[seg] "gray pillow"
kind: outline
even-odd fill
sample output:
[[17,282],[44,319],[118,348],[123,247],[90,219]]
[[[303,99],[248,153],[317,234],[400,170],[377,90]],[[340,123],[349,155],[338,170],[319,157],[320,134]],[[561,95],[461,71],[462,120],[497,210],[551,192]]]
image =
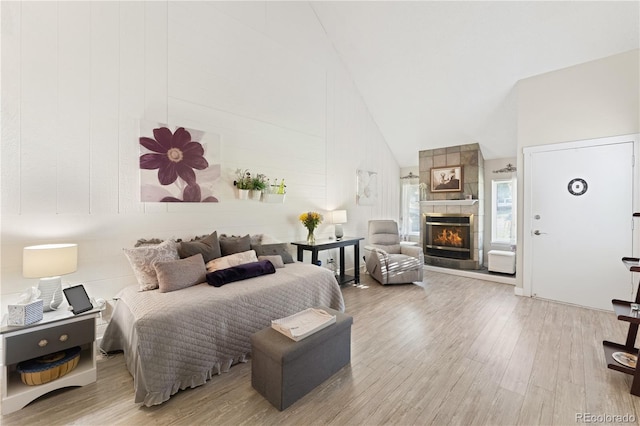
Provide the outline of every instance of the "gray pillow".
[[186,288],[206,281],[206,269],[202,254],[200,253],[187,258],[173,261],[163,262],[156,262],[154,266],[157,274],[159,286],[159,292],[162,293],[170,292]]
[[275,268],[284,268],[284,263],[281,255],[264,255],[264,256],[260,256],[258,257],[258,261],[260,261],[267,260],[271,262]]
[[251,249],[255,250],[257,256],[281,255],[282,259],[285,264],[290,263],[294,263],[293,258],[287,249],[287,243],[277,243],[275,244],[263,244],[255,245],[251,246]]
[[245,252],[251,250],[251,236],[248,234],[244,236],[229,236],[222,234],[219,239],[220,247],[222,256],[225,256],[237,253]]
[[205,263],[217,258],[221,257],[221,249],[216,230],[214,232],[205,238],[187,242],[184,241],[179,244],[178,251],[180,258],[187,258],[199,253],[202,254]]
[[156,245],[161,243],[165,241],[164,240],[156,238],[151,238],[153,239],[139,239],[134,246],[134,247],[138,247],[152,245]]

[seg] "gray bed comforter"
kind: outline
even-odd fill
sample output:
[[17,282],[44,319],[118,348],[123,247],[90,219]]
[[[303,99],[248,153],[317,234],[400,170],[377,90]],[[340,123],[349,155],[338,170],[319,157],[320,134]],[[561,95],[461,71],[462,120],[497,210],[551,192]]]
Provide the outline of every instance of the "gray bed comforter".
[[163,403],[179,390],[204,384],[212,375],[227,372],[232,365],[246,360],[251,350],[250,335],[270,325],[271,320],[288,316],[310,307],[325,306],[344,312],[345,306],[340,288],[329,269],[296,262],[277,269],[276,273],[229,284],[216,288],[204,283],[170,293],[160,293],[156,290],[139,292],[137,285],[123,289],[101,343],[101,348],[108,352],[123,349],[127,367],[134,379],[135,401],[150,406]]

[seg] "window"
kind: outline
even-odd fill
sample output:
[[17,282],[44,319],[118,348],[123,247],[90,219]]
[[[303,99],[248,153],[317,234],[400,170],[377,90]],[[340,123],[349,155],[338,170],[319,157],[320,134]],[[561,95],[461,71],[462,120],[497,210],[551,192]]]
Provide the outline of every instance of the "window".
[[514,244],[516,240],[516,178],[509,180],[492,180],[492,243],[499,243]]
[[402,186],[401,218],[401,234],[404,236],[420,236],[420,208],[419,185],[417,184],[404,183]]

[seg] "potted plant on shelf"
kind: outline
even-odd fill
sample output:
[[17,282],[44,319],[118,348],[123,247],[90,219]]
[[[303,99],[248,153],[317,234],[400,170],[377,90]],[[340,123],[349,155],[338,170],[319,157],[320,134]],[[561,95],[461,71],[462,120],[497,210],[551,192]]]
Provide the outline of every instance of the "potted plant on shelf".
[[285,197],[286,191],[286,187],[284,179],[282,179],[279,184],[276,178],[273,184],[268,180],[267,180],[265,189],[263,193],[264,194],[263,201],[270,203],[283,203]]
[[244,170],[240,169],[236,169],[236,180],[234,180],[234,184],[238,189],[238,199],[248,199],[250,190],[252,189],[252,180],[250,172],[246,169]]
[[259,201],[263,191],[266,187],[266,176],[263,174],[258,174],[251,179],[252,198]]

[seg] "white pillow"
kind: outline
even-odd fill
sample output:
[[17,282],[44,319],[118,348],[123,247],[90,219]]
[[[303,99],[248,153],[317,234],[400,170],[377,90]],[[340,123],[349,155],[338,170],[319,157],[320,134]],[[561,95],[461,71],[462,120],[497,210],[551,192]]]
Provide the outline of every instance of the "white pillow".
[[242,264],[244,264],[258,261],[255,250],[250,250],[244,252],[236,253],[218,258],[213,260],[209,261],[206,265],[207,272],[213,272],[217,270],[224,269]]
[[282,256],[280,255],[261,255],[263,256],[258,256],[258,261],[260,261],[267,260],[271,262],[275,268],[283,268],[285,267]]
[[177,245],[174,240],[169,240],[157,245],[148,245],[135,248],[124,248],[123,250],[130,263],[140,287],[140,291],[152,290],[159,287],[157,275],[154,265],[157,262],[162,262],[171,261],[179,259],[177,249]]

